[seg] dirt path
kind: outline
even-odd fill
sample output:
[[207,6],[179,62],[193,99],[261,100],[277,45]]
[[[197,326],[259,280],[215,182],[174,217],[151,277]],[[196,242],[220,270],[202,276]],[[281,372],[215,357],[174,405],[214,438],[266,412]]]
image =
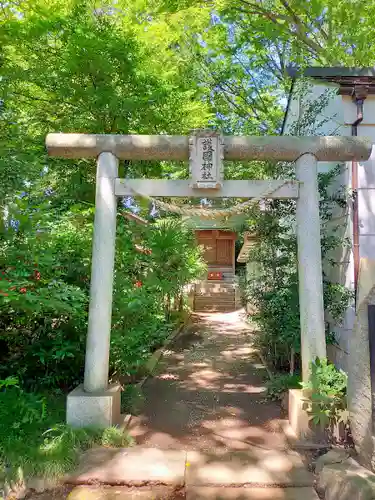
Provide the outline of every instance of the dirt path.
[[193,323],[184,329],[164,356],[157,369],[156,375],[148,380],[143,388],[143,409],[138,417],[132,419],[130,426],[131,433],[139,445],[167,449],[185,449],[207,451],[218,451],[245,450],[254,445],[267,448],[283,447],[285,443],[283,435],[280,431],[276,421],[280,418],[280,408],[277,403],[266,401],[264,383],[267,374],[252,346],[252,333],[250,328],[241,318],[239,313],[216,314],[194,314]]

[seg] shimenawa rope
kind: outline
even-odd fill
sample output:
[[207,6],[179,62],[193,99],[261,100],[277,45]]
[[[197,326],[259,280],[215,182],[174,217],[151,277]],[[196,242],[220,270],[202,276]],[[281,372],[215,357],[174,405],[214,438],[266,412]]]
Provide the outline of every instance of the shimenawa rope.
[[167,212],[175,213],[180,215],[193,216],[198,216],[204,218],[220,218],[242,213],[261,201],[262,199],[267,198],[272,194],[290,181],[288,180],[282,180],[275,186],[270,184],[269,188],[264,191],[260,196],[248,200],[248,201],[238,204],[226,209],[215,209],[199,208],[181,207],[171,203],[167,203],[140,192],[133,189],[134,195],[147,199],[153,202],[155,206]]

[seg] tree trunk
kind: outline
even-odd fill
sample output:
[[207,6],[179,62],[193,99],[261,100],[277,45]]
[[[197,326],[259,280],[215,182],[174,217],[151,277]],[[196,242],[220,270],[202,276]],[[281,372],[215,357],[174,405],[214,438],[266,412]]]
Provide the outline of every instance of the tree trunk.
[[290,357],[290,374],[292,375],[294,374],[295,366],[295,352],[294,348],[291,348]]

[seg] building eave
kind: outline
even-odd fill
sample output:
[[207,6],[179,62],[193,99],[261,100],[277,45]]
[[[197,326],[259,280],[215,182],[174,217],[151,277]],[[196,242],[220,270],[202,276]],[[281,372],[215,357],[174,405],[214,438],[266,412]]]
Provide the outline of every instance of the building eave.
[[360,79],[364,78],[375,79],[375,68],[343,67],[326,67],[310,66],[301,71],[295,67],[290,67],[286,70],[290,77],[294,78],[303,77],[318,79],[328,80],[332,78],[356,79],[360,78]]
[[308,67],[301,71],[298,68],[290,67],[286,70],[292,81],[291,87],[289,92],[287,105],[285,110],[283,122],[280,135],[284,135],[288,115],[295,85],[296,79],[303,77],[312,79],[317,81],[334,83],[338,85],[338,89],[337,94],[355,96],[355,87],[362,86],[366,88],[367,94],[375,94],[375,68],[337,67]]
[[249,256],[252,249],[256,243],[257,237],[254,233],[245,232],[244,235],[244,241],[240,251],[236,259],[238,263],[244,263],[248,262]]
[[224,218],[200,219],[199,217],[189,216],[183,216],[182,219],[185,224],[189,227],[194,230],[213,230],[218,229],[226,231],[238,231],[244,223],[246,219],[246,215],[242,214],[240,215],[233,215],[225,220]]

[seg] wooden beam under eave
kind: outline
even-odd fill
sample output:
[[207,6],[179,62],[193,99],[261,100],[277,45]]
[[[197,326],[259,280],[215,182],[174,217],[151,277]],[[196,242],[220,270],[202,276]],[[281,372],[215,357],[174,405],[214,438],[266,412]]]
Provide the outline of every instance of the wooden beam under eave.
[[243,244],[237,257],[237,262],[241,263],[245,263],[248,261],[250,252],[252,248],[255,244],[256,243],[256,239],[252,238],[254,239],[245,239],[244,243]]
[[129,212],[122,212],[122,215],[127,219],[141,225],[148,225],[148,221],[147,221],[141,217]]
[[275,191],[266,198],[291,199],[297,199],[299,190],[298,182],[291,180],[282,186],[277,188],[280,184],[281,180],[231,180],[223,181],[223,185],[221,189],[199,189],[191,187],[191,180],[137,179],[116,179],[115,188],[115,194],[118,196],[133,196],[140,195],[154,197],[182,197],[205,198],[254,198],[261,197],[264,192],[269,190],[275,187]]

